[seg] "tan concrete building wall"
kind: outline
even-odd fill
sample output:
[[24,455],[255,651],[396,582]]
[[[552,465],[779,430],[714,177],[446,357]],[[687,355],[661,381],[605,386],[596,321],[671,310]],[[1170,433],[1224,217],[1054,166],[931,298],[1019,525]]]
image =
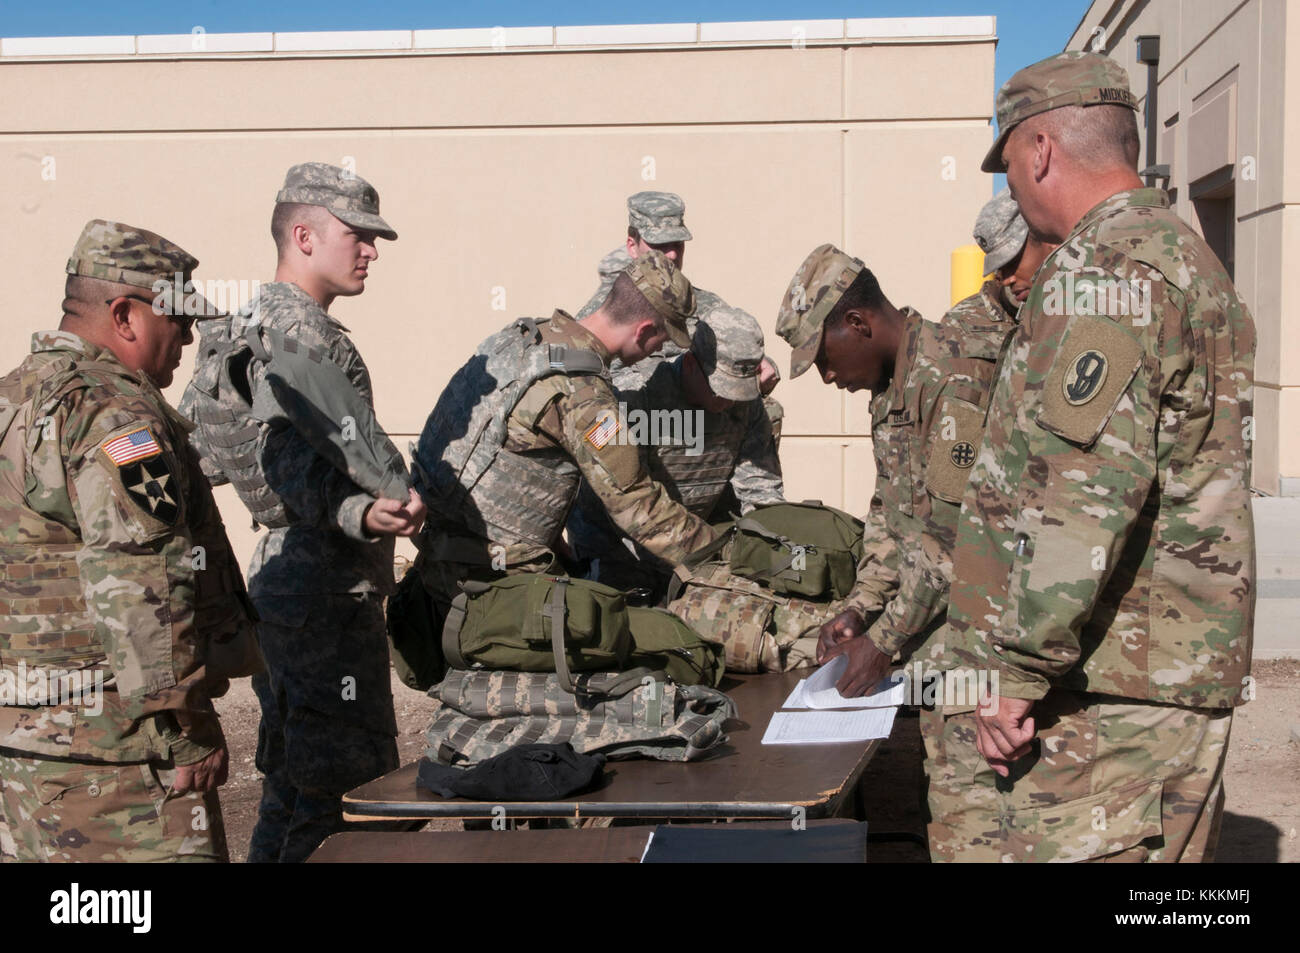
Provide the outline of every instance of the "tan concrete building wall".
[[[910,304],[936,320],[948,304],[949,250],[964,243],[992,182],[977,169],[989,141],[995,39],[991,17],[925,21],[822,21],[800,24],[687,24],[640,30],[560,28],[513,37],[530,48],[418,49],[419,34],[206,37],[206,51],[188,51],[189,38],[92,38],[79,42],[0,40],[0,175],[5,180],[0,255],[35,293],[0,317],[0,342],[11,366],[21,358],[32,330],[57,323],[67,253],[85,219],[104,216],[157,230],[200,257],[199,279],[244,282],[271,280],[275,256],[268,229],[275,194],[289,165],[311,159],[350,165],[379,189],[383,212],[401,238],[381,245],[364,296],[336,301],[331,312],[349,328],[374,378],[378,417],[402,447],[416,438],[444,383],[483,337],[518,316],[578,309],[596,288],[596,262],[626,237],[626,195],[649,187],[683,194],[693,234],[684,263],[688,277],[758,317],[777,362],[787,370],[789,349],[773,332],[778,303],[795,266],[813,246],[829,240],[865,259],[895,304]],[[777,388],[788,413],[782,451],[788,493],[866,512],[873,479],[867,397],[827,389],[814,372]],[[242,558],[252,550],[247,515],[229,490],[219,496]],[[188,358],[168,396],[177,401],[191,370]]]
[[1157,34],[1161,39],[1157,98],[1158,140],[1157,162],[1171,166],[1170,188],[1178,215],[1205,233],[1216,229],[1211,217],[1215,200],[1229,194],[1235,204],[1228,232],[1236,284],[1254,315],[1257,329],[1254,484],[1265,493],[1300,496],[1300,268],[1300,149],[1300,6],[1281,0],[1102,0],[1093,3],[1067,44],[1068,49],[1094,48],[1097,43],[1129,70],[1133,89],[1146,103],[1147,66],[1137,62],[1136,37]]

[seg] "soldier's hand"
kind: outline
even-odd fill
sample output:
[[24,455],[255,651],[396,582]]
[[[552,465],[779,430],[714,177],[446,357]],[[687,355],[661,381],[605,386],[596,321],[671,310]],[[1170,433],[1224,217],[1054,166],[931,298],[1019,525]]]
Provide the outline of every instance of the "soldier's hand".
[[377,536],[381,535],[411,537],[418,533],[424,521],[427,510],[422,498],[411,488],[407,501],[403,501],[381,498],[376,500],[367,508],[363,521],[364,528],[369,534]]
[[780,379],[779,372],[771,359],[765,355],[760,363],[759,374],[759,385],[761,395],[765,396],[771,393],[775,388]]
[[859,697],[868,693],[885,675],[893,657],[880,651],[871,640],[865,637],[858,637],[834,645],[825,654],[824,662],[844,654],[847,660],[845,672],[836,685],[836,689],[845,698]]
[[177,766],[172,788],[175,794],[183,794],[192,790],[204,792],[213,790],[226,782],[228,775],[228,752],[224,743],[202,760],[190,765]]
[[850,609],[841,613],[822,626],[819,632],[817,651],[817,661],[820,665],[829,659],[827,654],[834,645],[862,636],[866,629],[865,619],[855,610]]
[[977,738],[976,743],[977,751],[983,756],[994,772],[1003,777],[1007,777],[1009,773],[1009,764],[1029,753],[1035,734],[1034,720],[1029,713],[1033,704],[1032,700],[993,696],[986,705],[979,708],[976,713]]

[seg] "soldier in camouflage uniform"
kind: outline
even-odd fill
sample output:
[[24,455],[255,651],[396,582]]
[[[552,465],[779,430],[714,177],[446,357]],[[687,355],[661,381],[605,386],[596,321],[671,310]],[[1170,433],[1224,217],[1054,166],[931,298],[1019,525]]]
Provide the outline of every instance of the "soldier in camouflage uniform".
[[953,305],[940,321],[944,324],[956,324],[969,328],[1006,328],[1006,323],[1014,318],[1032,286],[1033,276],[1052,247],[1030,234],[1009,189],[1004,189],[982,208],[972,234],[984,254],[984,273],[990,276],[977,292]]
[[[672,497],[701,519],[709,520],[726,488],[733,489],[738,513],[783,500],[783,485],[769,420],[760,401],[759,370],[763,355],[763,336],[756,320],[745,312],[723,306],[698,319],[690,350],[670,362],[660,362],[648,379],[642,380],[626,368],[613,375],[616,399],[627,408],[628,419],[677,419],[684,422],[678,437],[686,434],[685,422],[690,421],[692,441],[642,443],[641,450],[652,478],[663,484]],[[658,596],[665,591],[672,571],[641,548],[631,552],[594,494],[584,486],[567,527],[568,540],[578,560],[594,560],[591,577],[622,590],[645,586]]]
[[[583,478],[620,530],[661,559],[674,563],[715,539],[709,526],[672,498],[665,487],[651,478],[638,446],[627,439],[607,369],[614,356],[629,365],[654,352],[669,336],[681,347],[689,343],[684,324],[691,305],[691,286],[666,257],[652,249],[635,259],[618,279],[604,304],[581,322],[558,310],[548,320],[523,319],[489,339],[453,378],[429,416],[415,455],[415,485],[429,506],[431,517],[421,536],[417,567],[440,621],[465,578],[489,580],[508,573],[553,571],[570,555],[560,534]],[[492,359],[514,362],[494,372]]]
[[[651,249],[660,251],[679,268],[683,268],[685,245],[693,236],[684,223],[684,201],[675,193],[644,191],[630,196],[627,200],[629,219],[625,245],[613,250],[602,259],[598,267],[601,285],[576,316],[579,321],[596,311],[606,299],[617,276],[638,256]],[[655,371],[659,363],[674,359],[683,353],[689,345],[679,345],[669,340],[659,352],[639,362],[633,367],[626,367],[616,358],[610,366],[619,386],[632,387],[634,382],[647,380]],[[779,447],[780,430],[784,412],[780,403],[770,396],[780,379],[775,363],[765,355],[760,380],[764,408],[769,417],[774,445]],[[694,306],[687,320],[687,334],[693,337],[697,321],[716,309],[728,307],[725,301],[713,293],[694,286]],[[734,508],[735,501],[731,494],[724,494],[725,501]],[[714,516],[719,519],[725,518],[726,506],[721,513]]]
[[[262,709],[256,765],[264,775],[262,798],[249,852],[249,862],[302,861],[328,836],[342,828],[341,797],[350,789],[398,767],[383,602],[393,587],[394,537],[414,535],[423,521],[424,505],[412,491],[408,500],[375,499],[319,454],[283,414],[262,411],[262,418],[277,420],[266,432],[262,461],[264,479],[293,513],[290,526],[270,529],[259,538],[249,569],[249,590],[262,621],[259,629],[268,672],[253,681]],[[313,162],[292,166],[276,199],[271,226],[279,255],[275,281],[264,285],[231,329],[240,335],[249,321],[280,330],[301,345],[317,349],[346,373],[362,399],[374,407],[370,374],[343,326],[327,312],[335,297],[361,294],[378,237],[396,239],[396,234],[380,215],[377,191],[365,180],[336,166]],[[277,407],[263,364],[253,364],[253,409]]]
[[819,638],[819,662],[845,654],[849,663],[837,687],[846,696],[863,695],[882,678],[896,653],[928,660],[940,656],[953,544],[959,503],[980,437],[983,413],[998,357],[1015,321],[1010,317],[969,326],[952,316],[940,323],[927,322],[912,308],[894,309],[862,262],[826,244],[812,251],[791,280],[778,320],[778,333],[793,345],[792,378],[815,364],[825,381],[850,390],[871,389],[872,436],[878,477],[868,516],[857,582],[838,615],[823,626]]
[[84,228],[69,260],[61,327],[33,335],[32,354],[0,381],[0,522],[4,522],[0,641],[0,816],[8,833],[0,841],[4,859],[55,861],[225,861],[228,855],[216,789],[227,776],[227,749],[211,699],[224,693],[229,675],[250,674],[257,661],[252,612],[211,491],[187,440],[189,424],[161,397],[191,337],[192,316],[208,307],[198,293],[184,293],[197,259],[151,231],[95,219]]
[[1199,235],[1169,211],[1167,196],[1138,179],[1136,105],[1123,68],[1099,54],[1070,52],[1033,64],[1014,75],[997,95],[999,134],[982,168],[1003,170],[1032,231],[1059,246],[1039,270],[994,389],[987,425],[959,520],[947,641],[953,661],[997,678],[995,698],[976,715],[949,719],[943,730],[944,785],[964,809],[937,819],[930,836],[947,859],[1016,860],[1200,861],[1212,859],[1223,800],[1222,774],[1233,707],[1251,698],[1249,675],[1255,583],[1249,456],[1255,334],[1252,319],[1219,261]]

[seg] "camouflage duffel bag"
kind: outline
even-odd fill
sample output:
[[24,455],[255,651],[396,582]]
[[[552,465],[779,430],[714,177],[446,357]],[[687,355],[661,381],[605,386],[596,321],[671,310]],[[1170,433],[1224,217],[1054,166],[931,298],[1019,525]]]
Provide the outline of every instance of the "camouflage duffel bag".
[[733,573],[761,583],[776,593],[817,598],[842,599],[848,596],[855,582],[857,565],[862,556],[864,523],[849,514],[815,501],[800,503],[787,502],[758,507],[736,521],[729,547],[729,567]]
[[815,664],[818,629],[838,612],[837,602],[802,599],[776,593],[757,582],[732,573],[725,562],[709,562],[675,577],[668,609],[705,638],[723,646],[726,670],[738,672],[786,671]]
[[667,761],[695,761],[727,740],[723,727],[726,719],[738,715],[734,703],[726,694],[702,685],[682,686],[642,673],[589,673],[578,676],[578,694],[574,694],[556,673],[451,670],[428,694],[442,703],[425,735],[429,746],[424,756],[445,764],[473,765],[522,744],[569,742],[578,753],[602,753],[612,759],[643,757]]

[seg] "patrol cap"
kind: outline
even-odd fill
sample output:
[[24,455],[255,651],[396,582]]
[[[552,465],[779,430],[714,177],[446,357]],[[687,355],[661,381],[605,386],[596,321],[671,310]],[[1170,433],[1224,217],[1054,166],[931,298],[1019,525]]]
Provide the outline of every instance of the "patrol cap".
[[799,377],[814,363],[820,346],[825,320],[844,293],[865,267],[864,263],[828,243],[815,248],[797,269],[783,298],[776,324],[777,334],[793,347],[791,359],[791,378]]
[[340,167],[320,162],[306,162],[291,167],[286,175],[283,187],[276,196],[276,203],[293,203],[323,207],[345,224],[372,231],[389,240],[396,240],[397,234],[379,214],[379,199],[377,191],[367,181]]
[[649,244],[661,244],[690,240],[693,236],[684,224],[684,201],[677,194],[655,191],[642,191],[628,197],[629,226],[637,229],[642,239]]
[[754,317],[739,309],[719,306],[698,322],[691,344],[691,351],[707,378],[710,389],[719,397],[739,402],[755,400],[760,396],[759,371],[764,355],[764,343],[761,329]]
[[664,317],[669,339],[679,347],[688,348],[692,341],[685,322],[694,310],[694,295],[692,287],[687,279],[665,255],[651,248],[632,261],[625,270],[638,289],[658,314]]
[[1137,99],[1130,90],[1128,72],[1119,64],[1098,52],[1069,51],[1037,62],[1018,71],[1002,86],[997,95],[995,109],[999,129],[997,138],[983,160],[981,172],[1002,172],[1001,154],[1008,135],[1015,126],[1029,117],[1065,106],[1122,105],[1137,111]]
[[211,316],[220,313],[189,283],[199,260],[175,244],[152,231],[102,219],[91,219],[84,227],[66,264],[66,273],[147,289],[151,293],[156,312],[167,314],[186,314],[194,316]]
[[982,208],[976,220],[973,236],[977,244],[984,252],[984,274],[990,274],[1015,259],[1024,247],[1028,234],[1028,227],[1020,213],[1018,205],[1009,189],[1005,188]]

